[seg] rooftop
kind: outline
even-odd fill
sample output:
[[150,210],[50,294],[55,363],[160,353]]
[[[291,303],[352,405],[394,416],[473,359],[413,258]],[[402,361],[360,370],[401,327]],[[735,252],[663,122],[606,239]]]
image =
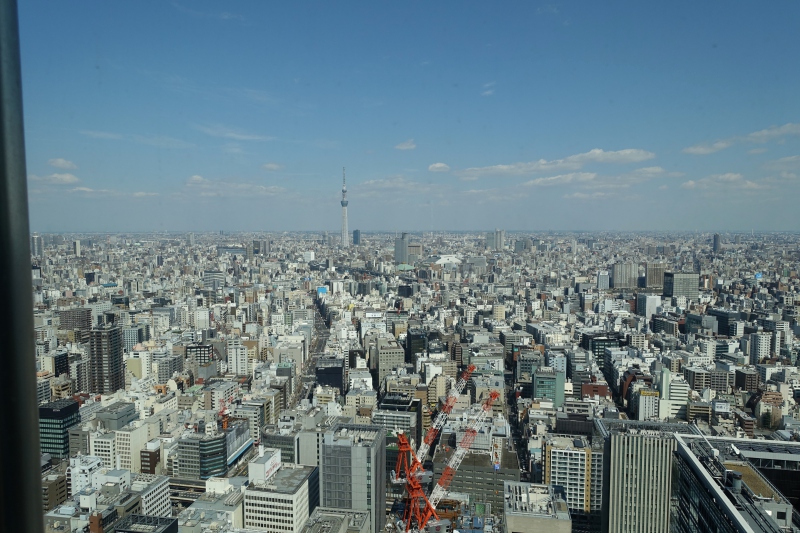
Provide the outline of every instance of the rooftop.
[[504,511],[507,516],[519,515],[527,517],[550,518],[560,520],[571,520],[566,502],[559,492],[555,492],[553,485],[543,485],[518,482],[504,482]]
[[262,483],[256,482],[252,483],[248,486],[247,491],[259,491],[272,492],[284,494],[293,494],[298,491],[313,472],[316,467],[290,464],[283,464],[266,482]]

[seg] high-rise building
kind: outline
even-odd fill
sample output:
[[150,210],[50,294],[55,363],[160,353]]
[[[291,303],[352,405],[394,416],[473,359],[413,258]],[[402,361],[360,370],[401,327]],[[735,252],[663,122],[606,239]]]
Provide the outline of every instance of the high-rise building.
[[408,264],[408,251],[409,239],[407,233],[402,233],[401,237],[395,239],[395,244],[394,259],[396,264]]
[[669,298],[682,296],[695,301],[699,300],[699,274],[695,273],[669,272],[664,272],[663,296]]
[[192,433],[184,436],[178,440],[178,450],[175,465],[175,476],[188,479],[207,479],[213,476],[224,475],[227,469],[227,447],[226,434],[222,432],[212,436],[201,433]]
[[73,243],[73,252],[76,257],[80,257],[81,255],[81,244],[80,240],[75,240]]
[[637,286],[638,276],[638,266],[633,263],[615,263],[612,268],[612,272],[611,281],[613,288],[634,288]]
[[551,367],[540,367],[534,371],[533,380],[533,397],[541,399],[547,399],[552,401],[555,408],[558,409],[562,407],[564,403],[565,389],[565,373],[558,371]]
[[341,202],[342,210],[341,244],[345,248],[349,247],[349,240],[347,206],[348,206],[345,171],[343,167],[343,177],[342,198]]
[[37,233],[33,233],[31,240],[31,255],[34,257],[43,257],[43,247],[44,249],[43,238]]
[[721,249],[722,245],[721,244],[721,238],[719,234],[714,234],[713,239],[713,251],[714,253],[718,253]]
[[645,281],[646,287],[663,287],[664,279],[664,274],[666,270],[666,264],[662,262],[646,262]]
[[772,334],[767,332],[751,333],[750,335],[749,348],[750,364],[757,364],[769,357],[771,349]]
[[55,458],[63,458],[69,456],[69,429],[80,423],[79,404],[72,398],[53,401],[39,406],[39,428],[41,453],[48,453]]
[[344,509],[369,511],[372,524],[370,532],[379,533],[384,527],[386,515],[386,432],[383,427],[372,425],[338,424],[333,428],[325,433],[321,449],[320,468],[321,504],[326,507]]
[[123,352],[122,327],[113,325],[104,325],[91,329],[89,341],[89,387],[91,392],[99,394],[109,394],[125,387]]
[[670,516],[673,479],[673,455],[677,447],[676,434],[698,434],[699,430],[692,424],[645,422],[615,419],[595,419],[596,429],[605,441],[603,507],[604,531],[619,533],[670,533]]
[[657,313],[657,309],[661,304],[661,297],[657,295],[641,294],[637,294],[636,303],[636,314],[645,317],[649,320],[651,319],[653,315]]
[[357,246],[361,244],[361,231],[357,229],[353,231],[353,245]]
[[573,532],[600,532],[602,524],[603,450],[602,443],[591,445],[587,437],[547,435],[542,455],[542,479],[545,484],[561,486],[565,491],[565,497],[573,523]]
[[[716,442],[700,437],[676,435],[674,499],[672,518],[672,532],[685,533],[698,531],[772,533],[797,530],[796,513],[789,498],[780,493],[766,476],[745,459],[739,448],[730,441]],[[760,463],[769,462],[761,458]]]
[[597,275],[597,289],[603,291],[601,290],[606,290],[610,288],[610,273],[606,270],[600,270]]

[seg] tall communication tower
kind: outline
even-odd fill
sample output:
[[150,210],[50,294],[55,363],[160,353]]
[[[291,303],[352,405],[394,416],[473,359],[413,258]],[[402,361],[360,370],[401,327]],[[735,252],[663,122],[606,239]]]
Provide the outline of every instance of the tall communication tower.
[[342,198],[341,202],[342,210],[341,242],[341,245],[346,248],[349,247],[349,235],[348,231],[347,208],[348,203],[347,196],[345,169],[343,166],[343,177]]

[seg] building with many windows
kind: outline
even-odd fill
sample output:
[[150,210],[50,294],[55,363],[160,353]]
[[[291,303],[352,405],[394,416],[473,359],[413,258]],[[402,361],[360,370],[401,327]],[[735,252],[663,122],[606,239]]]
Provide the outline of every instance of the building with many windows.
[[320,465],[321,491],[321,504],[327,507],[365,511],[370,511],[372,524],[370,529],[371,533],[378,533],[383,529],[386,517],[386,431],[378,425],[337,424],[334,428],[325,433],[321,451]]
[[602,525],[602,498],[603,476],[603,445],[592,446],[587,437],[573,436],[557,436],[553,435],[546,438],[542,456],[542,479],[545,484],[564,487],[564,495],[572,522],[572,532],[600,532]]
[[41,454],[48,453],[55,458],[63,458],[69,456],[69,429],[80,423],[79,406],[77,402],[71,398],[57,400],[39,406],[39,429]]

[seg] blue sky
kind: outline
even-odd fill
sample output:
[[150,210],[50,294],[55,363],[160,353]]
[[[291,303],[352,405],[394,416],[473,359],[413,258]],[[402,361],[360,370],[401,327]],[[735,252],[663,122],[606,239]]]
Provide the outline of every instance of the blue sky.
[[32,0],[19,5],[32,230],[44,231],[241,230],[250,231],[339,230],[341,169],[347,166],[350,229],[415,231],[488,229],[527,230],[592,229],[615,230],[797,230],[800,219],[800,47],[797,43],[798,3],[592,2],[370,2],[73,2]]

